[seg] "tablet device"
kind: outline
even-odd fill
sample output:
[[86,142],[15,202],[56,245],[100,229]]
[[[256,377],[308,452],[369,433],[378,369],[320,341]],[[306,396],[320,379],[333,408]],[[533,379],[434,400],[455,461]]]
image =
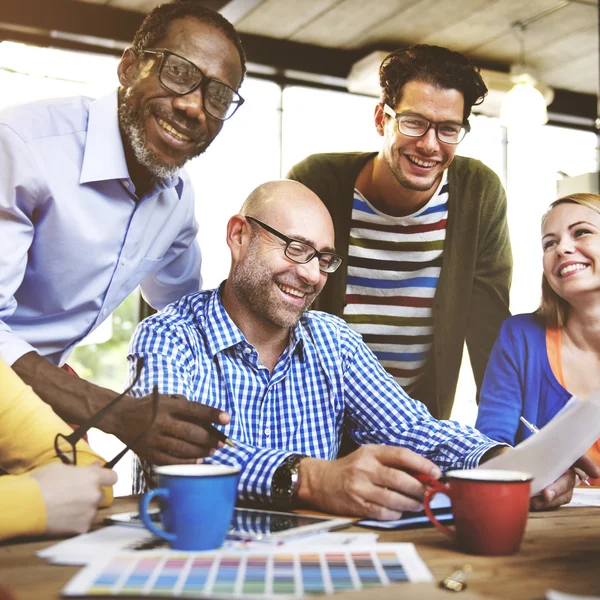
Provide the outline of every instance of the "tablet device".
[[[411,528],[433,527],[433,524],[423,510],[414,512],[410,511],[405,511],[402,515],[401,519],[393,521],[362,520],[357,522],[356,525],[378,529],[398,529]],[[445,494],[437,494],[429,506],[439,522],[452,523],[453,517],[450,500]]]
[[[347,526],[353,523],[353,519],[324,517],[265,510],[235,508],[231,526],[228,535],[228,539],[246,540],[261,539],[276,540],[336,529]],[[105,518],[105,522],[115,524],[121,524],[144,527],[137,512],[129,512],[111,515]],[[148,511],[153,521],[160,522],[160,513],[158,509]]]

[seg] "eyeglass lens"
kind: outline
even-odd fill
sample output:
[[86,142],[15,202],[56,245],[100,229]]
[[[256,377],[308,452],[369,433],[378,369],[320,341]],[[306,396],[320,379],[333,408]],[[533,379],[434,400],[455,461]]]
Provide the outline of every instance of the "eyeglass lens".
[[[315,249],[308,245],[301,242],[292,240],[287,245],[285,251],[286,256],[295,262],[301,263],[306,263],[313,259],[317,252]],[[326,272],[332,272],[336,270],[340,262],[339,258],[335,255],[323,253],[318,256],[319,268],[320,270]]]
[[446,143],[455,144],[460,143],[466,134],[466,128],[459,124],[450,122],[432,123],[426,119],[417,116],[407,115],[399,115],[397,120],[400,133],[409,136],[418,137],[424,135],[430,127],[434,127],[439,140]]
[[210,115],[221,120],[228,119],[239,106],[241,98],[232,88],[217,80],[205,77],[201,70],[188,60],[177,55],[165,52],[159,78],[165,87],[178,94],[185,95],[194,89],[200,84],[202,88],[204,108]]

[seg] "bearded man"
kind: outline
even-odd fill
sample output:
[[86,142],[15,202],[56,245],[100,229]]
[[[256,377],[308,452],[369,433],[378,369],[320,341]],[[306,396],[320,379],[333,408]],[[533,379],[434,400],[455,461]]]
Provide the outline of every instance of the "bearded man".
[[[106,319],[139,284],[148,303],[158,309],[200,288],[201,253],[196,240],[197,226],[194,216],[194,196],[188,176],[180,169],[190,159],[204,152],[243,101],[237,91],[245,75],[245,56],[237,32],[221,15],[190,0],[178,0],[156,7],[145,19],[118,65],[119,90],[97,100],[81,97],[53,100],[11,108],[0,114],[0,356],[67,422],[80,424],[112,401],[117,394],[77,378],[60,369],[75,346]],[[201,422],[227,423],[230,416],[177,397],[164,397],[153,427],[136,447],[137,452],[156,463],[191,462],[206,454],[218,441],[197,424]],[[139,401],[126,396],[103,420],[99,427],[129,443],[146,424]]]
[[[329,278],[343,263],[334,246],[334,227],[327,208],[313,192],[299,182],[285,181],[267,182],[252,192],[238,213],[228,223],[226,240],[232,255],[229,278],[217,289],[190,294],[140,323],[132,339],[129,358],[130,376],[136,383],[132,393],[142,396],[158,385],[161,392],[184,394],[192,403],[202,402],[231,414],[231,420],[223,431],[230,441],[202,462],[240,466],[238,500],[290,509],[304,506],[331,513],[382,519],[397,519],[404,510],[419,510],[425,489],[422,476],[436,478],[449,469],[473,467],[507,449],[470,427],[452,421],[437,421],[422,403],[408,396],[355,332],[339,317],[315,310],[307,311]],[[532,500],[532,508],[550,508],[569,501],[576,478],[569,470]],[[344,428],[359,448],[343,458],[337,458]],[[588,458],[581,465],[590,476],[600,471]],[[137,365],[142,357],[149,367],[137,378]]]

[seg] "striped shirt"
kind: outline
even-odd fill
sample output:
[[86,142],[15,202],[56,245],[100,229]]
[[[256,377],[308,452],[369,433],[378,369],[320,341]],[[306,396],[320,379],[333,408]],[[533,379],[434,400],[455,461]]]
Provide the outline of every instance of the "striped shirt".
[[355,189],[349,245],[348,272],[344,318],[360,335],[384,367],[409,394],[423,371],[433,344],[432,305],[441,270],[448,211],[447,170],[436,192],[428,203],[415,214],[395,218],[378,211]]
[[442,469],[475,467],[484,453],[497,444],[472,428],[450,421],[436,421],[423,404],[408,397],[381,365],[355,332],[340,318],[317,311],[305,312],[296,328],[290,331],[289,343],[272,372],[259,363],[257,351],[244,337],[222,305],[218,289],[189,295],[139,324],[133,337],[128,358],[132,379],[137,359],[144,356],[146,363],[133,395],[147,395],[157,383],[160,393],[179,393],[194,401],[217,407],[231,414],[230,424],[220,427],[238,445],[236,449],[226,446],[204,461],[239,466],[242,472],[238,491],[240,500],[270,502],[272,477],[277,467],[292,453],[330,460],[337,457],[344,424],[357,444],[386,444],[406,447],[434,461]]

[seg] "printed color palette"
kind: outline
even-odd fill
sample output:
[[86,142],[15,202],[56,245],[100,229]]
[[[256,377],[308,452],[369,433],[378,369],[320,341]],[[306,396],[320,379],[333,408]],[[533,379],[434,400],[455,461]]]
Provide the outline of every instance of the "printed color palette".
[[431,575],[412,544],[380,544],[366,547],[323,547],[315,551],[299,548],[232,551],[221,551],[202,553],[163,551],[118,555],[109,560],[86,567],[63,589],[63,596],[82,595],[140,596],[198,598],[209,596],[213,598],[297,598],[314,594],[328,594],[348,590],[361,590],[403,582],[431,581]]

